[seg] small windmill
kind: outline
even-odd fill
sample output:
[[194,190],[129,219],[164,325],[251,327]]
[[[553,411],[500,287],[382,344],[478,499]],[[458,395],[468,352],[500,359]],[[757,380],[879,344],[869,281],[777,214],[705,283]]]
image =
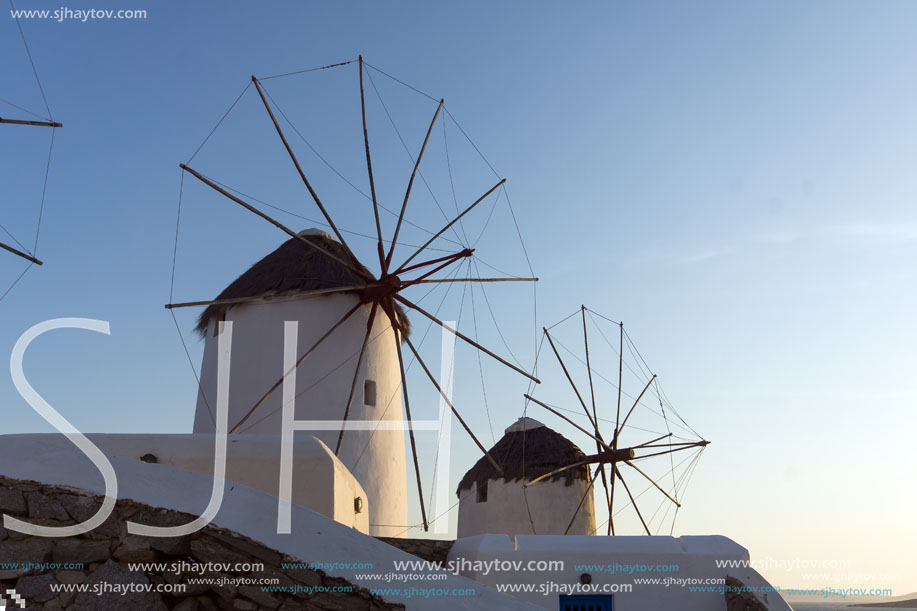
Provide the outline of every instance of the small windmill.
[[[2,98],[0,100],[17,113],[17,117],[0,116],[0,125],[7,126],[22,126],[51,128],[52,132],[49,147],[41,199],[41,207],[43,208],[54,138],[54,130],[63,126],[53,119],[25,36],[15,12],[13,12],[17,27],[20,33],[25,51],[31,65],[47,114],[43,116]],[[36,256],[36,251],[38,240],[38,229],[36,229],[35,242],[32,248],[29,248],[4,226],[0,225],[7,238],[12,241],[14,245],[0,239],[0,249],[19,257],[35,265],[44,265]],[[39,214],[39,229],[40,225],[40,212]]]
[[[588,487],[567,527],[568,532],[597,479],[601,477],[608,514],[606,535],[616,535],[614,519],[616,483],[620,482],[646,534],[653,534],[638,505],[639,494],[635,495],[625,478],[627,472],[649,482],[649,487],[662,495],[663,503],[668,502],[677,509],[681,507],[679,495],[683,490],[700,454],[709,443],[689,428],[669,403],[659,386],[656,374],[651,373],[625,331],[623,323],[612,321],[583,306],[578,310],[550,328],[544,328],[542,344],[546,340],[561,371],[575,398],[574,409],[551,405],[526,393],[526,399],[557,416],[593,440],[597,451],[574,463],[565,465],[525,482],[524,488],[571,469],[594,466]],[[618,356],[617,383],[594,369],[590,352],[589,321],[596,325],[600,320],[618,327],[618,346],[612,345],[607,334],[598,329],[601,337]],[[641,466],[647,461],[663,459],[693,449],[697,450],[688,467],[683,470],[681,478],[675,478],[676,465],[671,461],[672,484],[664,483],[647,473]],[[597,376],[618,392],[614,408],[613,432],[603,436],[601,422],[610,418],[601,418],[595,383]],[[643,438],[662,432],[628,425],[635,413],[641,409],[652,411],[661,419],[667,432],[644,441],[625,443],[622,438],[630,433]],[[582,351],[569,349],[552,334],[553,329],[564,322],[581,320]],[[647,380],[636,396],[625,397],[624,369],[627,364],[636,376]],[[588,395],[580,389],[568,364],[572,357],[586,368],[588,382]],[[577,423],[563,412],[576,413],[581,409],[588,420],[588,428]],[[637,357],[637,367],[632,367],[624,360],[625,348]],[[649,405],[648,394],[653,396],[659,408]],[[671,432],[673,422],[680,428],[679,433]],[[562,356],[561,351],[567,352],[567,360]]]
[[[346,285],[283,294],[284,298],[309,298],[336,293],[358,294],[359,301],[333,324],[296,360],[296,368],[304,362],[362,307],[369,307],[368,322],[347,398],[342,397],[342,425],[334,452],[339,455],[357,390],[360,371],[377,317],[386,317],[394,330],[401,380],[401,390],[412,452],[423,526],[427,531],[428,523],[422,488],[402,345],[406,345],[433,387],[480,450],[498,471],[503,471],[466,422],[425,362],[408,332],[402,309],[418,314],[497,362],[536,383],[538,379],[518,365],[512,363],[451,326],[407,296],[406,291],[413,287],[442,283],[536,282],[538,278],[509,276],[493,277],[456,277],[443,274],[473,256],[474,248],[466,244],[447,255],[428,258],[431,247],[441,236],[504,186],[505,179],[501,179],[474,200],[399,263],[394,260],[414,185],[434,127],[444,111],[444,100],[439,100],[414,163],[390,240],[385,239],[380,214],[381,205],[377,196],[367,121],[364,87],[365,62],[361,58],[315,69],[333,68],[358,63],[364,153],[374,221],[378,273],[374,274],[357,258],[345,239],[344,232],[331,216],[296,155],[278,118],[278,114],[289,124],[288,119],[274,102],[262,81],[277,77],[253,78],[236,102],[253,86],[281,144],[302,183],[337,243],[333,245],[306,232],[296,232],[252,203],[253,198],[249,198],[192,168],[189,162],[180,164],[182,171],[283,232],[306,248],[343,267],[355,281]],[[167,309],[248,303],[277,297],[260,295],[226,300],[204,300],[166,304]],[[230,433],[237,433],[283,383],[288,372],[271,386],[241,419],[231,427]]]

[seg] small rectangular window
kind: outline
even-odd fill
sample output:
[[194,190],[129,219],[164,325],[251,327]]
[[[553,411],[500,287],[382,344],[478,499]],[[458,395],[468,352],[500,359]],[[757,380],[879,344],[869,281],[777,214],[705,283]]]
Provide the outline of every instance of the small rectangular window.
[[375,381],[371,380],[364,380],[364,396],[363,401],[364,405],[369,406],[376,406],[376,385]]
[[476,488],[477,493],[476,496],[476,502],[486,502],[488,493],[488,480],[477,483]]

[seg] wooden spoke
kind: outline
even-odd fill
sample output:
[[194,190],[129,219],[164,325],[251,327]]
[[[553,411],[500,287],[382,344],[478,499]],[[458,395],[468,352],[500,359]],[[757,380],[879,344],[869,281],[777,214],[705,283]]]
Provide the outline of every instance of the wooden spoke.
[[[401,273],[404,268],[416,257],[429,246],[448,229],[485,199],[498,188],[505,183],[506,179],[503,179],[495,185],[483,195],[480,197],[438,232],[406,259],[395,273]],[[392,246],[394,248],[394,240]]]
[[623,341],[624,337],[623,322],[619,322],[620,335],[619,358],[619,378],[617,402],[617,408],[615,426],[615,430],[612,445],[617,448],[618,439],[620,427],[620,417],[622,397],[623,369]]
[[397,320],[394,311],[384,307],[394,330],[401,378],[401,385],[404,397],[405,411],[408,423],[408,429],[414,467],[423,525],[425,532],[429,530],[428,522],[425,507],[421,476],[420,472],[415,439],[408,395],[408,389],[402,349],[402,342],[400,338],[401,331],[401,327]]
[[[586,310],[585,305],[581,305],[581,310],[586,361],[590,389],[590,393],[593,413],[593,421],[596,425],[595,428],[597,437],[602,438],[598,426],[597,408],[596,404],[593,380],[590,357],[587,326],[586,321]],[[605,493],[606,501],[606,505],[610,505],[610,493],[607,478],[603,467],[601,471],[603,488]],[[596,442],[597,451],[601,451],[600,443]]]
[[317,296],[340,292],[355,291],[366,289],[365,285],[352,285],[350,286],[336,287],[309,291],[245,297],[213,300],[207,301],[199,301],[168,304],[164,306],[167,309],[202,306],[234,304],[261,301],[266,301],[289,298],[304,298]]
[[654,374],[628,412],[624,419],[624,420],[616,430],[615,435],[616,440],[621,430],[623,429],[627,421],[639,403],[642,399],[645,393],[656,378],[656,375]]
[[565,530],[564,535],[567,535],[573,525],[578,514],[590,492],[593,488],[596,480],[600,472],[604,473],[603,466],[604,465],[600,464],[597,467],[595,472],[590,481],[588,486],[581,499],[574,514]]
[[19,250],[15,248],[4,243],[0,242],[0,248],[1,248],[13,254],[29,261],[32,263],[39,265],[43,265],[42,261],[29,254]]
[[507,361],[451,327],[440,320],[419,306],[400,295],[396,294],[394,298],[405,305],[424,315],[426,317],[451,333],[505,365],[517,372],[530,379],[536,383],[540,383],[540,380],[517,366]]
[[397,273],[402,275],[413,270],[438,264],[444,261],[452,260],[454,259],[469,249],[466,249],[462,251],[420,263],[415,264],[409,267],[400,268]]
[[527,278],[525,277],[506,277],[504,278],[458,278],[428,279],[411,281],[411,284],[444,283],[457,283],[461,282],[480,283],[511,282],[536,282],[540,279],[536,277]]
[[385,275],[387,271],[385,263],[385,257],[378,202],[375,189],[368,135],[363,77],[363,59],[361,54],[359,57],[359,78],[361,105],[362,122],[365,148],[365,152],[368,175],[378,240],[377,248],[380,263],[381,275]]
[[552,349],[567,379],[582,407],[593,428],[598,431],[597,424],[585,403],[565,364],[556,347],[551,336],[546,328],[543,328],[544,333],[547,338]]
[[61,123],[50,121],[40,121],[26,120],[8,119],[0,117],[0,124],[8,124],[32,126],[50,127],[55,128],[64,127]]
[[403,288],[413,285],[426,279],[430,276],[447,267],[453,263],[463,258],[470,257],[473,252],[471,249],[466,249],[450,257],[446,258],[447,260],[417,278],[417,279],[405,281]]
[[451,401],[445,394],[414,346],[409,336],[405,335],[404,339],[427,376],[463,427],[491,464],[501,476],[504,472],[501,466],[495,460],[485,447],[481,443],[471,430]]
[[584,465],[594,463],[592,459],[587,457],[587,459],[585,460],[570,464],[551,471],[535,478],[527,482],[522,487],[526,488],[552,476],[565,471],[571,469]]
[[[590,393],[593,412],[593,422],[598,423],[597,411],[591,365],[588,338],[588,334],[585,314],[587,309],[582,304],[581,309],[583,325],[584,339],[584,343],[587,369],[590,388]],[[596,428],[597,436],[601,436],[598,433],[598,428]]]
[[637,505],[635,500],[628,487],[622,475],[619,470],[615,467],[613,467],[615,473],[620,480],[625,489],[636,512],[647,534],[648,535],[652,535]]
[[612,463],[611,488],[609,506],[609,519],[607,527],[607,536],[613,536],[617,533],[615,533],[613,518],[614,498],[616,478],[615,476],[616,466]]
[[359,276],[367,280],[371,279],[366,272],[361,270],[350,263],[345,261],[316,242],[310,240],[308,236],[302,236],[287,227],[240,198],[232,194],[215,183],[188,166],[182,163],[180,167],[208,186],[280,229],[292,237],[305,243],[334,260],[340,263]]
[[373,325],[377,312],[379,306],[378,302],[373,302],[367,324],[366,331],[357,362],[347,402],[342,420],[342,423],[335,451],[335,455],[339,455],[341,448],[348,418],[360,377],[361,369],[372,331]]
[[539,405],[561,418],[585,434],[599,443],[609,452],[614,452],[617,451],[603,441],[577,424],[569,418],[548,405],[527,394],[523,394],[525,398]]
[[654,443],[673,436],[673,433],[668,433],[668,434],[654,439],[639,445],[633,447],[637,448],[647,447]]
[[636,456],[631,460],[641,460],[657,456],[664,455],[697,447],[706,447],[710,443],[706,441],[699,442],[693,443],[683,446],[674,448],[667,451],[658,452],[641,456]]
[[[296,362],[294,369],[300,365],[307,358],[338,328],[354,314],[363,305],[358,303],[354,306],[334,325],[307,350]],[[286,372],[259,400],[233,428],[229,432],[229,434],[235,434],[255,412],[256,410],[260,408],[276,389],[280,387],[285,379],[291,372]]]
[[339,242],[353,257],[352,252],[313,188],[307,178],[284,134],[268,102],[261,85],[257,78],[253,75],[252,80],[275,128],[275,129],[308,191],[323,215],[326,221],[336,235]]
[[624,461],[627,465],[633,468],[645,478],[680,509],[681,505],[678,501],[673,498],[662,488],[648,475],[638,467],[629,461]]
[[407,188],[388,254],[387,255],[384,264],[384,270],[387,271],[392,259],[410,195],[414,181],[434,126],[442,108],[444,103],[442,98],[438,105],[425,137],[424,141],[415,163]]
[[696,447],[703,442],[677,442],[673,443],[649,443],[643,444],[639,446],[635,446],[635,448],[662,448],[685,447]]

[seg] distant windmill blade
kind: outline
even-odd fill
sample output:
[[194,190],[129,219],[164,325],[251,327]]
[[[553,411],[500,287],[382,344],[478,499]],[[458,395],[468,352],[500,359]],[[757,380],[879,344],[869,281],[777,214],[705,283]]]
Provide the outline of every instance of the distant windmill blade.
[[645,530],[647,535],[651,535],[652,534],[644,519],[634,498],[627,484],[619,470],[615,467],[613,467],[615,475],[618,477],[624,487],[627,494]]
[[[583,326],[584,351],[585,353],[592,409],[592,421],[595,425],[596,437],[601,437],[598,425],[598,417],[590,355],[588,331],[587,326],[585,305],[581,305],[581,315]],[[610,491],[606,475],[604,469],[604,464],[600,464],[601,475],[603,487],[606,499],[606,505],[610,514],[612,510]],[[601,451],[601,444],[596,440],[596,447],[597,451]]]
[[573,515],[564,532],[564,535],[567,535],[573,526],[580,511],[584,503],[593,489],[595,481],[599,474],[603,472],[603,464],[600,463],[597,467]]
[[[696,441],[670,441],[674,434],[670,432],[621,448],[622,433],[632,430],[630,424],[638,410],[653,412],[643,401],[646,394],[654,386],[662,406],[662,394],[658,387],[658,375],[649,373],[645,362],[640,361],[636,369],[627,363],[628,369],[637,375],[639,369],[648,379],[641,386],[632,404],[622,416],[620,408],[624,394],[624,323],[615,323],[619,334],[617,350],[599,328],[600,335],[616,354],[618,374],[615,426],[611,444],[606,443],[600,429],[599,400],[596,394],[594,360],[591,348],[588,320],[593,313],[584,306],[577,313],[581,324],[583,359],[578,356],[558,340],[556,327],[574,316],[570,315],[555,325],[543,329],[544,338],[550,346],[563,380],[561,385],[572,390],[572,403],[582,409],[593,428],[592,432],[561,411],[575,413],[581,410],[553,407],[529,394],[523,395],[527,400],[547,410],[596,442],[597,453],[559,466],[526,482],[523,486],[527,487],[561,473],[590,464],[598,464],[592,482],[602,474],[606,492],[604,503],[608,510],[607,535],[617,535],[615,520],[615,499],[616,483],[621,482],[646,534],[651,534],[650,527],[638,505],[638,498],[651,489],[679,508],[678,496],[679,480],[675,478],[675,471],[684,461],[676,465],[671,461],[669,470],[673,477],[672,489],[668,490],[636,462],[674,454],[688,449],[705,447],[709,442],[703,439]],[[561,347],[584,366],[589,384],[589,404],[578,386],[569,363],[561,354]],[[635,496],[618,464],[622,464],[636,471],[650,486]],[[663,406],[655,416],[666,422],[666,411]],[[604,477],[604,465],[611,467],[610,483]],[[595,486],[590,485],[583,497],[590,495]],[[628,343],[633,354],[636,350],[628,337]],[[649,429],[637,428],[642,436]],[[612,384],[608,378],[600,376],[605,381]]]

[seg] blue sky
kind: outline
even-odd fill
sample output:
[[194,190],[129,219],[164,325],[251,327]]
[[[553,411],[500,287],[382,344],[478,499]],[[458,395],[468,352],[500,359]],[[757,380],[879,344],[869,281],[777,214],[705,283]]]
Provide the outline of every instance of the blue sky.
[[[723,533],[748,547],[756,558],[851,559],[859,580],[840,575],[825,583],[799,572],[767,571],[772,582],[786,585],[892,587],[899,593],[917,590],[914,525],[915,327],[912,316],[915,299],[917,108],[915,6],[906,2],[636,3],[271,3],[72,3],[69,8],[146,8],[146,20],[73,22],[22,20],[54,117],[66,125],[57,134],[39,247],[45,267],[32,269],[2,303],[1,345],[7,351],[28,326],[56,316],[81,316],[112,321],[110,338],[72,330],[38,341],[26,366],[33,384],[84,431],[189,431],[195,383],[167,311],[180,162],[186,160],[253,74],[271,75],[365,56],[368,62],[440,97],[506,182],[539,283],[537,324],[552,324],[583,304],[625,323],[687,422],[713,442],[700,464],[676,530],[685,533]],[[284,237],[190,185],[176,291],[181,300],[209,297]],[[294,201],[315,218],[251,91],[198,159],[210,174],[272,201]],[[292,118],[312,128],[317,147],[361,182],[358,102],[352,65],[314,80],[268,82]],[[3,224],[33,240],[47,132],[3,129]],[[0,18],[2,97],[39,112],[43,106],[13,21]],[[490,293],[522,360],[531,360],[531,290],[512,287]],[[435,105],[375,75],[412,148],[417,148]],[[378,136],[380,180],[393,201],[411,170],[377,106],[370,122]],[[527,273],[502,203],[482,258]],[[47,430],[6,379],[0,383],[5,433]],[[520,414],[523,382],[494,370],[488,381],[505,401],[491,420],[497,432]],[[364,227],[369,209],[351,212],[360,199],[315,164],[325,192],[349,227]],[[474,199],[493,177],[466,147],[460,166],[459,201]],[[5,256],[0,278],[6,287],[24,268]],[[476,457],[462,445],[453,463],[456,477]],[[19,1],[18,8],[58,8],[45,0]],[[460,362],[457,381],[479,373]],[[182,313],[179,321],[188,333],[194,315]],[[196,363],[201,345],[188,334]],[[430,178],[443,176],[431,157]]]

